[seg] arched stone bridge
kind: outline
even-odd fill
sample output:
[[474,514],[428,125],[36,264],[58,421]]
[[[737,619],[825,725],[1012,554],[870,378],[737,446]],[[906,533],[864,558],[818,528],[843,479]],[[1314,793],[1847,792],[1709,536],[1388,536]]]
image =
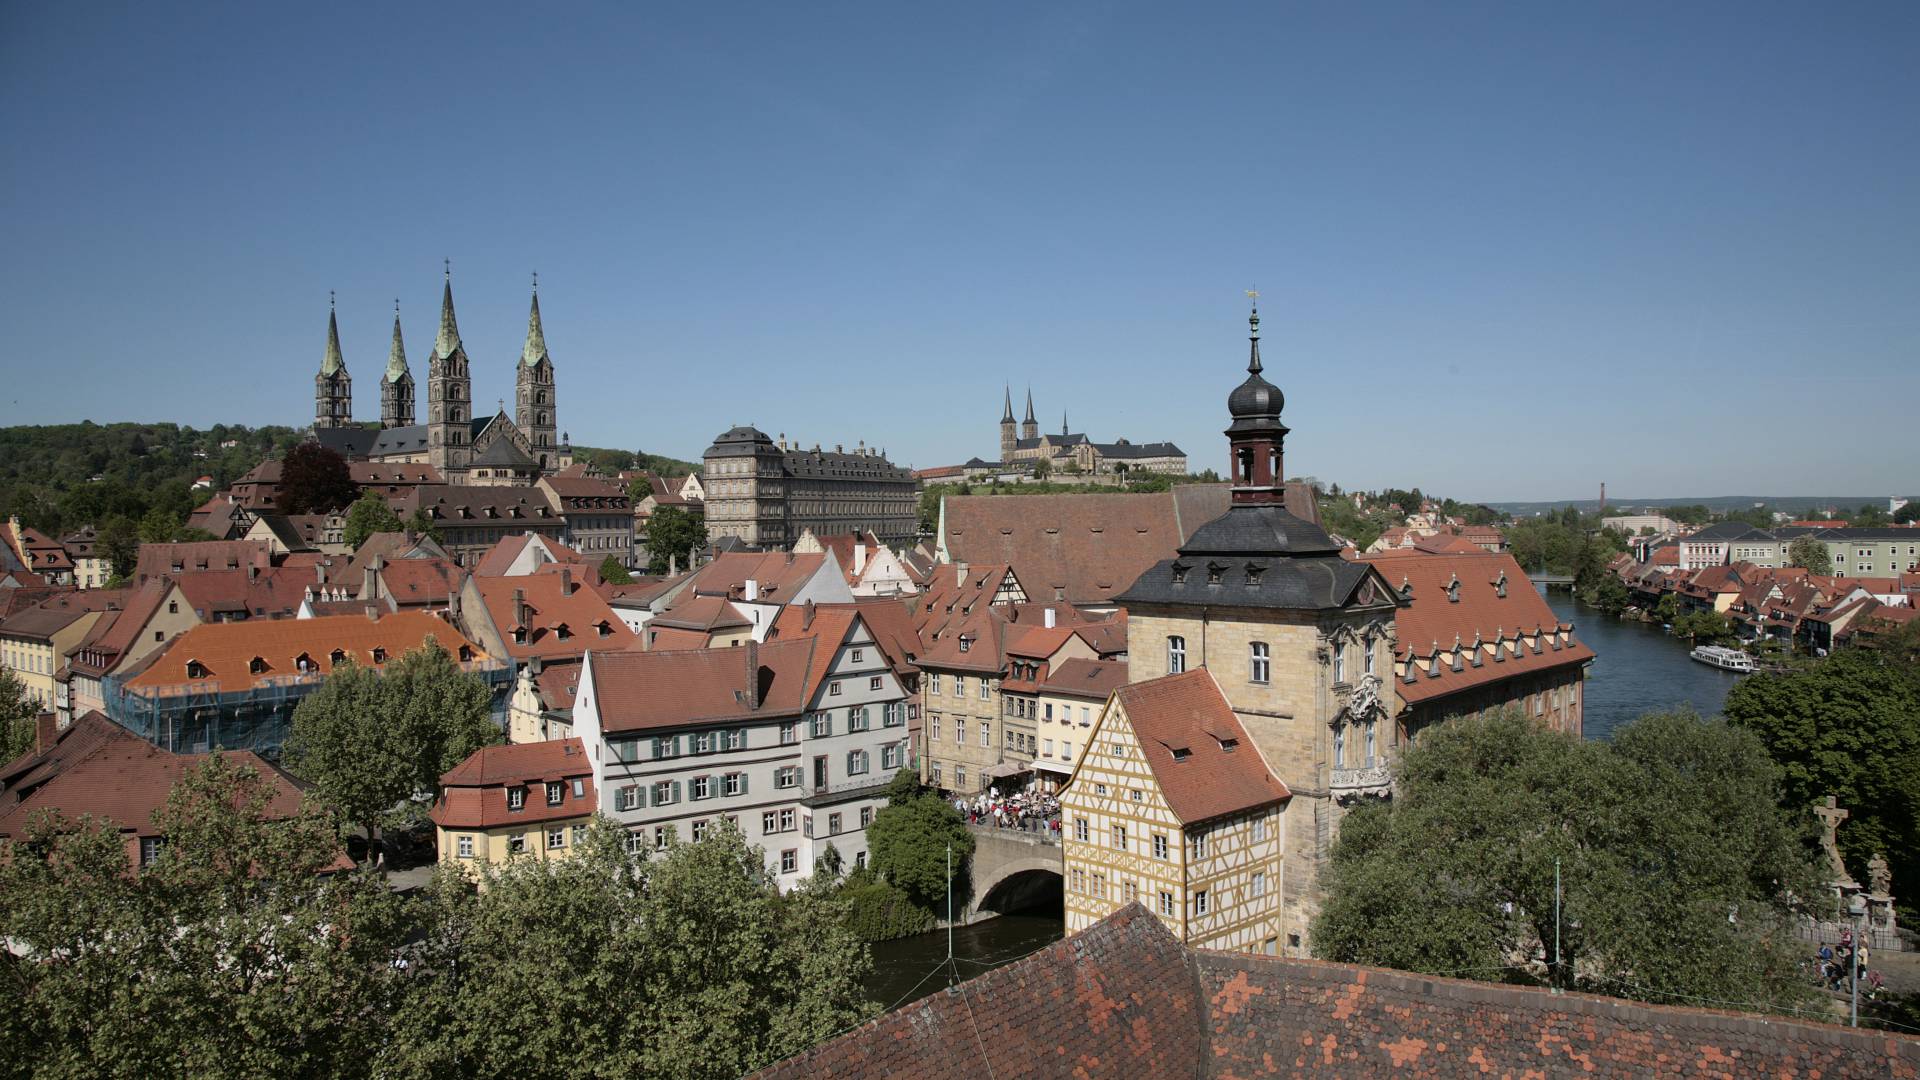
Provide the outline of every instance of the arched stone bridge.
[[971,863],[971,895],[962,921],[974,922],[1001,914],[1037,908],[1059,911],[1063,890],[1063,850],[1057,838],[1048,834],[973,824],[968,828],[976,843]]

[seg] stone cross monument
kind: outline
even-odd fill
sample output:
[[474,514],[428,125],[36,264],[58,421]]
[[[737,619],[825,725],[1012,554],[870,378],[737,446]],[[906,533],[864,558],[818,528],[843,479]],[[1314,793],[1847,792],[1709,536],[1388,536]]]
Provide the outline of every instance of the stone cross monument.
[[1849,875],[1837,847],[1836,831],[1839,825],[1850,816],[1849,810],[1837,807],[1837,797],[1828,795],[1822,804],[1815,804],[1814,813],[1820,818],[1823,832],[1821,843],[1829,861],[1833,876],[1830,884],[1838,894],[1842,895],[1859,890],[1860,884]]

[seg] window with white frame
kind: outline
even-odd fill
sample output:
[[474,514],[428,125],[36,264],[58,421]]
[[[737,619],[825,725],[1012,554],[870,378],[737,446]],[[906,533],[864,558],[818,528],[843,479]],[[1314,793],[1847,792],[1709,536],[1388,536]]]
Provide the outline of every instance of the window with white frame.
[[563,802],[565,784],[561,782],[547,782],[545,786],[546,801],[548,806],[557,806]]
[[981,700],[988,700],[990,697],[990,682],[985,676],[979,679],[979,691],[978,695]]
[[1186,645],[1184,637],[1179,635],[1168,635],[1167,640],[1167,669],[1170,674],[1177,674],[1186,671]]
[[1261,816],[1254,818],[1251,824],[1252,842],[1262,842],[1266,840],[1267,824],[1265,817]]
[[869,686],[870,691],[880,691],[883,687],[883,677],[879,676],[871,676]]
[[979,734],[979,745],[982,747],[991,747],[991,729],[989,721],[981,721],[978,726]]
[[632,832],[625,837],[624,846],[628,856],[638,855],[644,850],[646,841],[643,835],[638,832]]
[[525,788],[521,786],[508,787],[506,793],[507,805],[510,811],[516,811],[524,808],[526,793]]
[[1259,684],[1270,683],[1270,652],[1268,643],[1255,641],[1250,644],[1250,681]]
[[1333,652],[1333,682],[1337,684],[1346,682],[1346,664],[1347,646],[1346,642],[1342,641],[1335,644]]
[[848,709],[849,732],[861,732],[869,729],[868,712],[866,706],[858,706]]
[[797,849],[786,849],[781,852],[780,861],[781,872],[788,874],[797,872],[798,862],[798,856]]
[[1154,834],[1152,838],[1152,848],[1153,854],[1156,859],[1164,860],[1168,858],[1169,850],[1166,836],[1162,834]]
[[692,821],[690,829],[691,837],[695,844],[702,841],[706,838],[708,830],[708,822],[704,819]]
[[1193,894],[1194,915],[1198,917],[1207,915],[1210,910],[1210,899],[1207,889],[1197,889]]
[[1337,769],[1345,768],[1345,724],[1336,724],[1333,730],[1333,767]]
[[929,741],[938,741],[941,736],[941,718],[936,714],[928,713],[929,729]]
[[565,845],[565,827],[552,827],[547,830],[546,846],[549,850],[562,849]]
[[790,720],[779,725],[779,742],[783,745],[797,744],[799,740],[798,723]]
[[812,736],[817,738],[830,736],[832,732],[832,720],[831,713],[823,711],[812,714],[810,719]]
[[654,828],[653,836],[654,850],[661,851],[666,850],[672,841],[674,834],[673,826],[666,825],[659,825]]
[[722,781],[722,788],[725,795],[732,796],[742,794],[745,789],[744,774],[736,772],[724,774]]
[[902,757],[902,745],[889,743],[882,748],[882,768],[889,771],[896,770],[901,767]]
[[1117,850],[1127,850],[1127,831],[1125,825],[1116,823],[1110,827],[1110,834],[1111,846]]
[[1255,871],[1252,876],[1250,886],[1250,894],[1255,897],[1263,897],[1266,893],[1266,875],[1264,871]]
[[958,697],[965,697],[965,676],[956,674],[953,678],[954,684],[954,695]]
[[1162,889],[1158,894],[1158,910],[1161,915],[1170,917],[1175,914],[1173,893]]
[[906,723],[905,708],[901,703],[894,702],[883,705],[883,724],[887,727],[897,727],[902,726]]
[[942,677],[940,673],[936,672],[928,673],[927,679],[928,685],[928,692],[932,695],[937,696],[941,694],[941,685]]
[[1074,832],[1074,839],[1079,842],[1087,842],[1090,834],[1089,820],[1084,817],[1076,817],[1073,824]]
[[464,859],[472,858],[474,854],[473,836],[463,835],[457,838],[457,856]]
[[712,776],[695,776],[690,782],[691,798],[695,800],[703,800],[713,797],[714,789]]
[[861,775],[867,773],[870,767],[870,758],[867,750],[855,750],[848,753],[847,766],[849,775]]
[[640,790],[638,786],[631,785],[620,788],[618,792],[618,809],[625,811],[634,810],[640,808]]
[[1203,831],[1196,831],[1190,838],[1191,857],[1197,859],[1203,858],[1207,855],[1208,841],[1208,834]]

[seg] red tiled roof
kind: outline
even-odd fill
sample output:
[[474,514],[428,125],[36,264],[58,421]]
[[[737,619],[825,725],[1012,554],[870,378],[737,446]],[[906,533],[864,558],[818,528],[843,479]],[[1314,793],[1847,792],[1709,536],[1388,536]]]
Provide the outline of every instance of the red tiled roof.
[[1120,661],[1073,658],[1064,661],[1050,673],[1041,686],[1041,692],[1104,701],[1112,691],[1126,685],[1128,665]]
[[827,557],[825,553],[760,552],[726,552],[719,555],[697,571],[681,602],[686,602],[696,595],[724,595],[744,600],[744,583],[750,579],[757,583],[759,603],[782,604],[790,602],[800,589],[820,571]]
[[[948,496],[944,501],[944,542],[952,562],[1011,565],[1033,600],[1060,598],[1077,605],[1108,604],[1158,561],[1171,557],[1195,530],[1228,510],[1228,485],[1183,485],[1166,492],[1146,494],[1058,494],[1006,496]],[[1286,508],[1315,522],[1319,519],[1310,492],[1288,484]]]
[[1413,550],[1430,554],[1484,554],[1486,549],[1462,537],[1445,534],[1431,534],[1415,540],[1412,546]]
[[583,565],[587,560],[578,552],[553,538],[532,533],[522,533],[501,537],[475,564],[474,574],[479,577],[504,577],[509,568],[529,544],[537,540],[554,556],[555,561]]
[[[339,649],[360,666],[375,666],[373,651],[380,647],[389,661],[421,647],[430,636],[457,659],[463,646],[479,661],[487,656],[452,625],[420,610],[388,613],[376,621],[360,615],[200,624],[179,635],[126,683],[131,688],[169,688],[198,683],[216,683],[222,692],[242,691],[275,679],[303,676],[297,660],[304,655],[308,661],[307,676],[321,676],[333,671],[332,653]],[[206,669],[206,676],[191,679],[186,668],[193,661]],[[256,657],[264,662],[264,671],[251,670]]]
[[[643,731],[718,721],[799,715],[805,709],[807,684],[818,678],[813,666],[827,667],[833,649],[821,649],[817,638],[803,637],[792,640],[727,648],[637,652],[595,653],[591,658],[593,689],[604,732]],[[758,667],[758,705],[747,672]]]
[[[593,785],[591,762],[579,738],[541,742],[490,746],[477,750],[462,763],[440,777],[441,790],[429,817],[442,828],[488,828],[519,823],[529,824],[587,816],[597,811],[597,793]],[[505,792],[509,787],[527,788],[522,809],[510,810]],[[562,783],[561,802],[550,805],[543,786],[549,782]],[[574,797],[571,780],[582,780],[582,795]]]
[[1251,741],[1209,671],[1199,669],[1118,688],[1115,699],[1132,728],[1171,812],[1186,826],[1276,803],[1291,798],[1288,789],[1271,771]]
[[[1364,555],[1360,560],[1374,564],[1394,590],[1410,584],[1409,603],[1395,610],[1397,660],[1430,657],[1434,648],[1441,650],[1440,676],[1435,678],[1422,671],[1412,683],[1401,680],[1395,689],[1402,701],[1413,705],[1522,674],[1531,674],[1593,659],[1593,651],[1575,638],[1556,651],[1547,640],[1561,623],[1511,555],[1480,552],[1469,555],[1431,555],[1402,550]],[[1504,641],[1505,659],[1496,662],[1488,655],[1478,667],[1464,660],[1458,673],[1452,670],[1447,656],[1457,645],[1470,650],[1476,640],[1489,647]],[[1540,652],[1525,644],[1515,644],[1516,636],[1532,637],[1540,632]],[[1457,601],[1449,601],[1448,584],[1458,581]],[[1504,597],[1497,583],[1505,576]]]
[[414,559],[406,558],[384,563],[380,571],[380,580],[387,593],[401,606],[446,605],[450,596],[459,593],[468,575],[465,570],[448,560],[437,558]]
[[272,565],[268,544],[263,540],[228,540],[154,544],[144,544],[140,546],[132,580],[137,584],[162,575],[182,576],[189,573],[212,571],[242,571],[250,567],[264,569]]
[[702,631],[707,633],[727,629],[736,629],[753,625],[751,621],[741,614],[727,598],[720,596],[695,596],[675,605],[649,622],[648,628],[671,628]]
[[378,486],[410,486],[424,484],[442,484],[445,480],[434,466],[422,463],[386,463],[367,461],[352,461],[348,463],[351,477],[354,483],[363,487]]
[[[508,652],[515,660],[578,656],[587,651],[618,650],[636,647],[637,640],[625,623],[598,594],[574,575],[570,593],[566,591],[566,577],[559,574],[535,574],[515,577],[488,577],[477,574],[473,580],[485,607]],[[516,642],[516,593],[529,608],[525,643]]]

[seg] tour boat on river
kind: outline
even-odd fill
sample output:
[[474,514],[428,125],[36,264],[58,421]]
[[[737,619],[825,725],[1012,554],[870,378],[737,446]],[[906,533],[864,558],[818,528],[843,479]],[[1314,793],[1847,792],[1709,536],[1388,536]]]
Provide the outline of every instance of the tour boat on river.
[[1719,668],[1740,673],[1750,673],[1755,670],[1753,659],[1749,654],[1741,650],[1717,646],[1706,645],[1696,647],[1690,654],[1694,660]]

